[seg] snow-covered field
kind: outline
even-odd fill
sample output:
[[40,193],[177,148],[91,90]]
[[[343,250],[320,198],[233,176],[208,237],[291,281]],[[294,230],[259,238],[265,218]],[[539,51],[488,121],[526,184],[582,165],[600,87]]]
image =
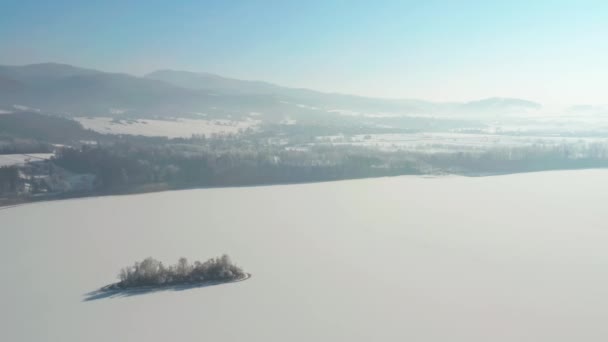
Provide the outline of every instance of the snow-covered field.
[[19,165],[23,164],[29,161],[43,160],[51,158],[55,154],[51,153],[34,153],[32,154],[0,154],[0,167],[6,166]]
[[171,138],[183,137],[188,138],[195,134],[209,136],[213,134],[222,134],[237,133],[248,128],[253,128],[260,122],[256,120],[250,119],[240,121],[224,120],[186,119],[181,118],[172,120],[155,120],[149,119],[127,120],[121,120],[115,123],[112,118],[102,117],[98,117],[90,118],[86,117],[76,118],[85,128],[102,133],[115,134],[122,134],[152,136],[165,136]]
[[337,145],[349,145],[373,147],[385,150],[410,150],[430,153],[444,151],[471,151],[493,147],[517,147],[539,145],[583,144],[595,142],[608,143],[608,138],[553,137],[549,136],[517,136],[490,134],[442,133],[412,133],[410,134],[376,134],[348,136],[322,136],[317,138],[317,142],[330,143]]
[[[402,177],[300,185],[194,190],[38,203],[0,210],[0,341],[282,341],[499,341],[608,341],[608,272],[608,237],[606,204],[608,200],[608,171],[591,170],[535,173],[481,178],[449,177],[428,178]],[[83,301],[86,293],[112,282],[120,268],[149,255],[172,264],[180,255],[199,260],[226,252],[253,277],[243,282],[179,291],[168,291],[135,296]]]

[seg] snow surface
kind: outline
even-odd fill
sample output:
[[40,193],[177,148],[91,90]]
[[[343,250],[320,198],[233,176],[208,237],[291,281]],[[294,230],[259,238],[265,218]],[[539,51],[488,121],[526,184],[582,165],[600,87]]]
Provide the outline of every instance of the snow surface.
[[[608,232],[607,228],[608,171],[591,170],[535,173],[493,177],[401,177],[299,185],[191,190],[138,195],[80,199],[31,204],[0,210],[0,341],[319,341],[608,341],[608,272]],[[243,282],[178,291],[163,291],[144,295],[83,301],[87,293],[114,281],[118,269],[149,255],[172,264],[180,255],[199,260],[226,252],[253,277]]]
[[55,154],[51,153],[35,153],[31,154],[0,154],[0,167],[25,164],[26,162],[31,161],[42,160],[51,158]]

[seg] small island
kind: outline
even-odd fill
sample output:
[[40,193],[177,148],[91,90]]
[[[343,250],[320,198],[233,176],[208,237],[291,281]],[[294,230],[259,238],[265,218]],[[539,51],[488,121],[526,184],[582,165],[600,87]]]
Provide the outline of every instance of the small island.
[[247,279],[251,276],[231,261],[229,256],[224,254],[220,257],[210,259],[204,262],[195,261],[193,264],[189,264],[188,260],[182,257],[178,260],[177,264],[166,266],[161,262],[153,258],[149,257],[140,262],[136,262],[133,266],[126,267],[121,270],[118,276],[121,281],[106,286],[101,289],[103,291],[119,291],[132,289],[151,288],[161,288],[178,286],[183,285],[188,286],[207,285],[240,281]]

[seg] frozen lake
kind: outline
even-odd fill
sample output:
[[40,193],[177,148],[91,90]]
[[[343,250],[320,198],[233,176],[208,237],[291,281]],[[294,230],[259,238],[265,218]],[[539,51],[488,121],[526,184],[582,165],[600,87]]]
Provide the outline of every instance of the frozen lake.
[[[0,210],[0,341],[451,341],[606,341],[608,337],[608,170],[591,170],[535,173],[481,178],[449,177],[431,178],[403,177],[298,185],[177,191],[139,195],[81,199],[32,204]],[[135,296],[83,301],[86,293],[116,280],[118,269],[150,255],[169,264],[184,255],[193,261],[225,253],[254,277],[243,282],[181,291],[168,291]]]

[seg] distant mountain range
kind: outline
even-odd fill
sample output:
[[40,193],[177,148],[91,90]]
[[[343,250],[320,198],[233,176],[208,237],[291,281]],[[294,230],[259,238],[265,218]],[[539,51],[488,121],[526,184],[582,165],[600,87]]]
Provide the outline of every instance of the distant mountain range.
[[6,111],[19,106],[39,109],[44,112],[68,116],[98,116],[129,115],[142,117],[165,116],[188,116],[205,115],[209,117],[227,117],[236,118],[255,114],[269,121],[282,119],[287,116],[304,120],[323,120],[331,118],[389,114],[394,115],[475,115],[492,116],[538,110],[541,105],[527,100],[504,98],[493,98],[465,103],[440,103],[418,100],[383,99],[332,93],[325,93],[312,90],[283,87],[266,82],[238,80],[211,74],[169,70],[159,70],[141,77],[125,74],[111,73],[54,63],[46,63],[20,66],[0,66],[0,109]]

